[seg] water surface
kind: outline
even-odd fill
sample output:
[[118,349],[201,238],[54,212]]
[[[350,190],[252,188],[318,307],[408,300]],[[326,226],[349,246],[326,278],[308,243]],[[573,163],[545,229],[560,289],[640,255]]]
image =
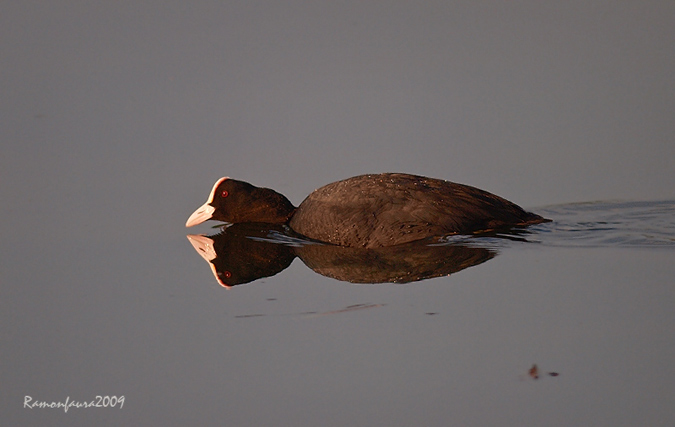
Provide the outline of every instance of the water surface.
[[[440,244],[485,247],[495,255],[451,274],[407,283],[355,284],[316,273],[297,258],[276,274],[225,290],[215,279],[211,270],[185,238],[185,229],[178,222],[172,234],[159,238],[151,234],[97,240],[95,234],[74,234],[59,245],[17,241],[2,276],[16,286],[2,292],[3,344],[3,411],[10,424],[87,425],[95,424],[308,425],[669,425],[675,416],[671,398],[675,392],[675,333],[675,274],[673,240],[673,201],[569,204],[537,210],[555,221],[529,228],[527,232],[508,236],[454,237]],[[22,409],[25,396],[44,401],[91,400],[97,395],[126,396],[123,409]],[[535,363],[542,375],[536,381],[528,373]]]
[[[296,2],[145,2],[5,2],[0,18],[0,200],[0,425],[448,426],[675,425],[673,209],[675,102],[673,94],[675,13],[672,0],[647,0],[614,7],[560,2]],[[556,204],[533,210],[556,220],[517,234],[447,238],[434,248],[379,254],[323,253],[264,235],[283,262],[260,277],[226,290],[185,237],[188,233],[216,233],[207,227],[187,230],[182,226],[216,179],[226,175],[279,191],[297,206],[313,189],[353,175],[401,171],[475,185],[527,207]],[[97,396],[125,396],[124,408],[25,409],[25,396],[45,402],[91,401]],[[534,363],[542,375],[537,381],[528,376]]]

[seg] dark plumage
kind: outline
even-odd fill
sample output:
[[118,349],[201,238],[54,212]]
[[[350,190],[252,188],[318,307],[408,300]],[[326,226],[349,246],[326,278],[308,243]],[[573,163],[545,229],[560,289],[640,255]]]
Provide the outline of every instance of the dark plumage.
[[193,213],[185,225],[189,227],[210,219],[234,223],[249,222],[286,223],[296,232],[312,239],[337,245],[353,247],[375,247],[390,246],[435,236],[454,234],[468,234],[534,224],[548,221],[540,216],[526,211],[511,202],[488,192],[469,186],[442,180],[406,174],[387,173],[358,176],[329,184],[314,191],[296,208],[282,195],[270,189],[256,187],[244,182],[222,177],[217,181],[206,203]]

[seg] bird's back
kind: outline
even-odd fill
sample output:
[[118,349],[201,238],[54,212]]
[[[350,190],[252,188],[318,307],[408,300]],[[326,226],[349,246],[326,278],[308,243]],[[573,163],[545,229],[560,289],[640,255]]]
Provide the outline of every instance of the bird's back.
[[455,233],[467,234],[513,226],[531,224],[546,221],[539,216],[525,211],[518,206],[500,197],[473,187],[441,180],[405,174],[388,173],[375,175],[361,175],[327,185],[316,190],[305,199],[295,212],[289,224],[293,230],[310,238],[343,246],[360,247],[375,247],[395,245],[434,236],[441,236]]

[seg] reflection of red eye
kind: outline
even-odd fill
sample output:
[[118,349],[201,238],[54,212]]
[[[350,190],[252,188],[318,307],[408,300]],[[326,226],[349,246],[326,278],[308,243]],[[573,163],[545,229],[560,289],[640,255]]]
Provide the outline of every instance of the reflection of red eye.
[[228,196],[229,195],[228,191],[224,190],[223,192],[222,190],[221,197],[223,197],[224,198]]
[[231,272],[229,271],[224,271],[222,274],[223,277],[226,278],[230,278],[231,276]]

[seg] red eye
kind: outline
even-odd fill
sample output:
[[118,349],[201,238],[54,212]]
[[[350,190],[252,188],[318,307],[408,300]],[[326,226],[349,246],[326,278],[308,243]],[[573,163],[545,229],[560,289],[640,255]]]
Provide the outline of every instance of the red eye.
[[226,198],[224,197],[228,197],[229,194],[228,191],[224,190],[223,192],[222,190],[221,197]]
[[226,278],[230,278],[231,276],[231,272],[229,271],[224,271],[222,274],[222,276]]

